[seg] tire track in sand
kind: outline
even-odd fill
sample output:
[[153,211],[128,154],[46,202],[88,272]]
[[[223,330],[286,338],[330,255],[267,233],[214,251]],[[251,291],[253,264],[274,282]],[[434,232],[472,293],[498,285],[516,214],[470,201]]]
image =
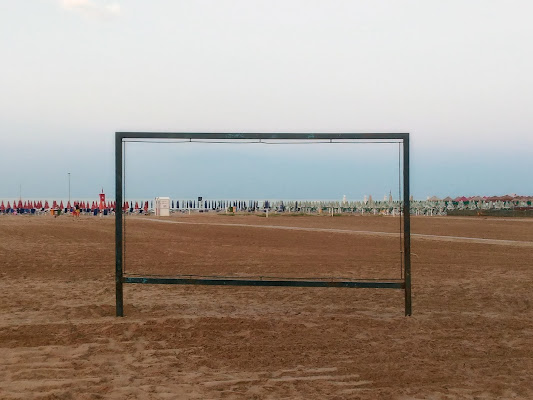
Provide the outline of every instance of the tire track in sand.
[[[135,218],[136,222],[138,220],[165,223],[189,225],[231,226],[242,227],[270,229],[288,230],[314,232],[337,233],[359,235],[387,237],[398,237],[400,233],[395,233],[375,231],[323,228],[299,227],[275,225],[261,225],[253,224],[231,223],[192,222],[170,220],[166,220],[151,218]],[[528,247],[533,249],[533,242],[527,241],[523,241],[469,237],[422,234],[415,234],[411,233],[411,238],[434,241],[457,242],[483,244],[503,246]]]

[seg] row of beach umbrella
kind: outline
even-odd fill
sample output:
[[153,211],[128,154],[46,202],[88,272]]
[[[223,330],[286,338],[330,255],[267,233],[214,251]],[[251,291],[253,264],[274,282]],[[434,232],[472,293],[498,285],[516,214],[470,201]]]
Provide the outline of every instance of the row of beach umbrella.
[[[104,202],[103,206],[97,201],[77,201],[69,202],[57,201],[25,200],[19,199],[12,202],[2,200],[0,203],[0,212],[5,212],[9,210],[33,210],[31,209],[44,210],[56,209],[69,210],[78,207],[83,210],[107,209],[112,210],[116,210],[116,202],[112,201]],[[258,209],[260,206],[259,201],[249,200],[251,201],[235,200],[206,200],[202,201],[192,200],[171,200],[171,209],[224,209],[228,207],[234,207],[238,209]],[[125,211],[147,211],[153,207],[153,202],[145,201],[124,201],[122,208]],[[262,202],[263,207],[269,207],[269,201]]]
[[[50,209],[70,209],[78,207],[81,209],[89,209],[93,210],[101,207],[100,204],[94,200],[91,204],[89,201],[73,201],[75,202],[66,201],[66,206],[62,200],[59,203],[55,200],[50,203],[49,201],[30,201],[14,200],[12,205],[10,201],[4,202],[3,199],[0,203],[0,211],[4,212],[11,209],[20,209],[24,210],[39,209],[49,210]],[[104,208],[111,209],[115,208],[115,202],[107,202],[104,206]]]
[[[74,202],[67,201],[66,204],[61,200],[59,202],[55,200],[51,202],[47,201],[36,201],[28,200],[24,201],[20,200],[15,200],[11,203],[10,201],[5,202],[4,200],[0,201],[0,212],[5,212],[11,210],[30,210],[34,209],[39,210],[48,210],[53,209],[70,210],[78,207],[83,210],[93,210],[100,209],[115,210],[116,206],[116,202],[112,201],[105,202],[101,204],[97,201],[72,201]],[[130,201],[125,201],[122,208],[125,210],[133,209],[138,210],[143,209],[147,212],[149,202],[147,201],[136,202]]]

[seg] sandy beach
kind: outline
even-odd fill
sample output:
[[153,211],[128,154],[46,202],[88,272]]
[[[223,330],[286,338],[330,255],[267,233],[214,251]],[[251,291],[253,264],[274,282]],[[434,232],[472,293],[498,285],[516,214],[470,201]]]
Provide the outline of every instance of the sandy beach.
[[[115,318],[114,247],[114,219],[93,217],[0,216],[0,350],[0,399],[436,399],[533,399],[533,272],[533,221],[526,219],[412,217],[413,289],[413,317],[404,317],[402,290],[274,288],[143,285],[125,285],[125,318]],[[142,217],[127,217],[126,273],[224,275],[231,276],[400,277],[399,219],[390,217],[324,217],[189,215],[176,215],[163,222]]]

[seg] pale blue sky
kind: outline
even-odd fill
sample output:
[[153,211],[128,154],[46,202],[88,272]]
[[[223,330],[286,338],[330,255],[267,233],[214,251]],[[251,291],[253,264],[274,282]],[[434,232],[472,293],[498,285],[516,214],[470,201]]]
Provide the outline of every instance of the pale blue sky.
[[[379,1],[251,1],[207,1],[3,0],[0,16],[0,88],[0,167],[4,174],[0,184],[0,200],[18,197],[20,184],[26,197],[65,197],[68,171],[73,175],[73,197],[90,197],[102,186],[113,193],[113,139],[115,131],[219,131],[410,132],[412,136],[412,187],[415,197],[480,194],[533,193],[533,134],[533,24],[529,23],[533,10],[532,1]],[[291,174],[273,197],[293,197],[290,192],[317,186],[311,177],[299,189],[290,184]],[[155,180],[141,196],[152,196],[170,190],[163,184],[176,178],[169,174],[167,180]],[[342,186],[341,176],[324,186],[320,197],[336,197]],[[249,186],[231,198],[267,191],[248,174]],[[377,159],[373,169],[383,174],[382,186],[387,186],[388,155]],[[325,152],[306,156],[324,161],[324,172],[340,158]],[[381,197],[380,188],[358,187],[350,191]],[[214,154],[204,161],[215,169],[226,157]],[[146,163],[153,164],[155,156],[146,149]],[[280,150],[274,147],[271,158],[276,159]]]

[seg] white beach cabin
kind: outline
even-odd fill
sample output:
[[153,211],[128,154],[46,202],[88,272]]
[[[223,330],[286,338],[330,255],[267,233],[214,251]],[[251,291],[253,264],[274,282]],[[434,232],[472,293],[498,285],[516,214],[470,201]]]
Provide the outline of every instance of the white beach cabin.
[[155,200],[155,215],[158,216],[169,216],[170,214],[170,198],[168,197],[156,197]]

